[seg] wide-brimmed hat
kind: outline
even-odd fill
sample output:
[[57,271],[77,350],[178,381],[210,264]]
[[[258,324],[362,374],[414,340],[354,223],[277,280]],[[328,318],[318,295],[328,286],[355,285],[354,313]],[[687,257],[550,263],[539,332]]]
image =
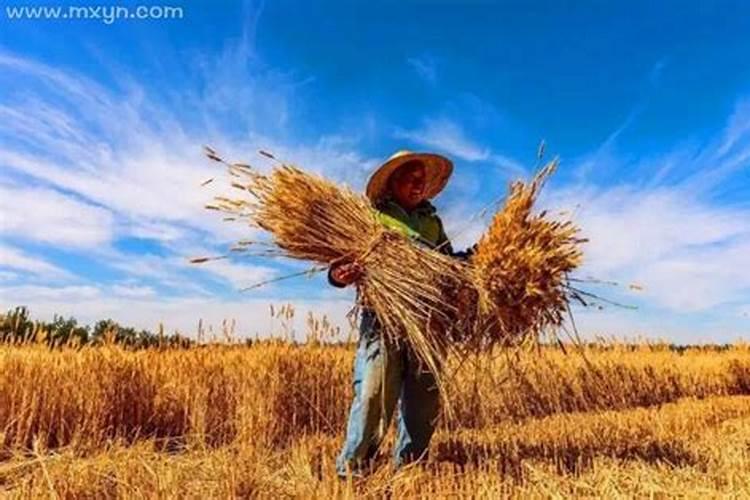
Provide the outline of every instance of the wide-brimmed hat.
[[440,155],[431,153],[419,153],[403,150],[393,155],[373,172],[367,184],[366,194],[372,203],[377,203],[387,194],[389,177],[401,166],[409,161],[418,161],[424,165],[426,172],[426,179],[425,196],[427,200],[433,198],[444,189],[453,171],[453,163],[448,159]]

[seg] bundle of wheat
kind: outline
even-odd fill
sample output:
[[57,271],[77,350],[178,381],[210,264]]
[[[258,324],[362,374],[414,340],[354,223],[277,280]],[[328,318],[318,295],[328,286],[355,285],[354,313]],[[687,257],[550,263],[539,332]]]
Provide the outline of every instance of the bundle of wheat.
[[270,233],[274,243],[286,257],[317,262],[328,266],[338,261],[349,260],[360,264],[364,272],[357,284],[359,305],[372,309],[378,317],[388,341],[409,343],[418,356],[439,380],[442,362],[452,347],[445,329],[457,314],[455,305],[445,300],[444,289],[473,287],[465,265],[437,251],[418,245],[403,233],[389,229],[382,222],[368,200],[364,197],[324,179],[288,165],[279,166],[266,175],[244,166],[230,165],[230,170],[237,179],[233,184],[253,194],[251,199],[217,198],[217,203],[209,207],[231,213],[236,218],[242,218]]
[[[516,343],[520,340],[534,338],[547,327],[561,325],[568,303],[567,274],[580,264],[582,255],[577,227],[571,223],[550,220],[545,213],[531,214],[540,189],[557,164],[554,160],[541,170],[529,184],[515,182],[503,207],[497,214],[468,264],[417,244],[405,232],[391,230],[366,198],[338,185],[289,165],[280,165],[265,174],[243,164],[227,164],[234,179],[232,185],[253,195],[242,199],[218,198],[216,204],[208,207],[229,213],[231,220],[241,219],[270,233],[273,243],[265,253],[318,262],[323,269],[339,261],[358,262],[365,272],[357,284],[359,305],[372,309],[380,320],[387,341],[409,343],[419,358],[435,375],[446,406],[450,406],[442,380],[441,367],[449,353]],[[458,303],[477,305],[473,311],[458,311]],[[224,163],[212,150],[208,157]]]
[[581,243],[586,241],[578,237],[579,229],[570,221],[560,222],[547,218],[546,213],[532,214],[532,208],[545,181],[557,167],[557,160],[546,165],[530,183],[515,182],[511,186],[509,195],[502,209],[496,213],[487,231],[479,241],[477,250],[471,259],[473,278],[479,294],[478,321],[471,334],[479,345],[514,343],[526,337],[537,338],[548,326],[560,326],[568,307],[569,297],[567,283],[567,275],[581,264],[582,258]]

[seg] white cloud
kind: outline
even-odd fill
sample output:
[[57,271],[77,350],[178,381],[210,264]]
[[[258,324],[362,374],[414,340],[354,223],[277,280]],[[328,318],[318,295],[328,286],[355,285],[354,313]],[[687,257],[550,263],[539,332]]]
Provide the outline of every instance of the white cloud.
[[87,248],[107,244],[112,238],[113,217],[109,211],[93,205],[79,201],[54,190],[42,188],[30,188],[17,185],[0,184],[0,233],[18,238],[62,246]]
[[448,206],[446,210],[442,211],[440,215],[447,234],[455,251],[462,251],[478,242],[479,239],[486,229],[488,225],[488,217],[481,217],[474,205],[467,203],[455,203]]
[[[201,255],[221,253],[229,242],[256,237],[259,231],[239,223],[223,222],[221,215],[203,208],[215,195],[231,193],[225,169],[203,157],[200,147],[207,142],[234,161],[266,164],[256,152],[260,148],[272,151],[276,156],[360,189],[376,161],[356,153],[357,136],[328,134],[311,144],[300,143],[293,145],[266,132],[284,126],[283,119],[269,128],[269,117],[285,113],[297,82],[252,61],[252,34],[238,46],[229,46],[219,60],[201,59],[197,71],[212,82],[205,94],[187,92],[164,99],[151,95],[127,74],[121,75],[126,88],[108,88],[79,74],[0,52],[0,84],[8,84],[0,103],[0,138],[5,143],[0,155],[0,168],[22,180],[23,186],[0,185],[1,233],[84,252],[95,264],[117,269],[133,278],[146,279],[177,292],[208,296],[204,278],[219,279],[237,288],[268,278],[274,273],[265,266],[224,262],[198,267],[187,264],[191,249],[202,248]],[[116,250],[111,244],[126,236],[157,241],[165,252]],[[163,104],[177,100],[203,114],[196,119],[180,120],[177,109]],[[216,180],[201,188],[208,177]]]
[[589,236],[591,240],[587,245],[587,264],[593,272],[605,272],[642,263],[643,258],[656,259],[674,255],[680,249],[723,242],[750,232],[750,224],[744,211],[714,205],[689,197],[677,188],[659,188],[652,190],[639,190],[625,187],[599,188],[581,186],[554,193],[550,201],[559,208],[574,209],[575,219],[584,227],[584,236]]
[[67,302],[73,303],[92,300],[96,299],[102,296],[101,290],[97,287],[86,285],[65,286],[57,287],[42,285],[19,285],[2,288],[0,288],[0,295],[7,306],[28,305],[38,301]]
[[[255,154],[259,148],[269,149],[279,157],[359,188],[376,161],[361,156],[355,151],[356,141],[344,136],[328,135],[313,144],[298,144],[292,147],[263,132],[268,117],[292,98],[290,86],[280,81],[281,75],[273,76],[274,82],[264,82],[263,72],[255,72],[250,78],[239,64],[246,47],[224,52],[235,64],[222,66],[225,78],[211,74],[211,94],[178,96],[191,102],[191,108],[206,110],[201,122],[190,121],[195,129],[188,130],[171,109],[148,97],[145,90],[132,81],[127,91],[107,89],[80,75],[0,53],[0,64],[8,79],[13,75],[32,81],[34,85],[0,103],[0,137],[7,138],[7,145],[0,154],[0,164],[14,171],[107,208],[117,217],[118,236],[131,235],[169,241],[196,237],[195,232],[207,233],[218,242],[227,242],[248,236],[248,228],[222,222],[216,213],[206,211],[203,206],[218,194],[226,194],[229,189],[225,171],[202,156],[201,146],[208,141],[233,160],[253,163],[261,158]],[[228,109],[249,122],[248,128],[240,134],[214,123]],[[202,182],[214,176],[216,181],[202,188]],[[255,103],[270,107],[260,112]],[[213,71],[205,62],[202,71]],[[247,106],[254,112],[239,113]],[[274,99],[266,99],[273,88]]]
[[727,155],[740,146],[747,145],[750,135],[750,99],[739,100],[734,110],[728,121],[719,147],[716,152],[719,157]]
[[[112,164],[102,165],[90,171],[79,166],[84,163],[73,157],[50,161],[31,153],[8,151],[0,153],[0,163],[59,189],[73,192],[85,199],[106,207],[119,217],[121,228],[126,230],[131,227],[134,234],[143,234],[147,228],[158,228],[160,231],[150,231],[152,237],[172,239],[180,227],[170,229],[170,225],[179,224],[195,230],[208,231],[224,241],[235,239],[236,233],[233,227],[221,223],[220,219],[203,208],[222,187],[223,183],[217,182],[202,190],[200,184],[207,178],[221,173],[207,163],[200,155],[196,145],[178,144],[174,146],[179,152],[170,155],[158,151],[160,144],[155,142],[136,151],[120,151],[121,157]],[[55,238],[55,231],[51,231],[48,238]],[[5,210],[13,210],[8,203]]]
[[408,140],[420,145],[429,147],[439,151],[443,151],[451,155],[467,161],[478,161],[487,160],[490,156],[490,150],[477,144],[466,136],[462,128],[454,122],[446,118],[438,118],[436,119],[426,119],[421,128],[412,130],[397,130],[395,134],[397,138]]
[[526,172],[524,166],[510,157],[494,152],[489,148],[481,145],[468,137],[460,125],[449,119],[442,117],[425,119],[421,128],[409,130],[397,129],[394,134],[396,138],[410,141],[418,145],[430,148],[436,151],[443,152],[452,157],[471,162],[484,162],[497,168],[501,171],[516,176],[524,176]]
[[382,159],[366,157],[356,151],[356,138],[352,139],[339,135],[322,136],[317,142],[310,145],[299,144],[292,147],[280,141],[265,137],[259,137],[253,136],[253,142],[263,146],[263,150],[271,152],[280,161],[291,163],[311,172],[323,175],[328,178],[340,183],[346,184],[356,190],[363,191],[368,176]]
[[205,263],[199,266],[201,270],[217,276],[229,283],[235,288],[240,289],[248,287],[270,279],[276,274],[275,270],[269,267],[237,263],[227,260],[218,260]]
[[[736,318],[728,314],[702,315],[698,316],[686,314],[666,317],[659,312],[649,308],[642,308],[635,310],[627,310],[615,307],[610,307],[603,310],[575,308],[574,315],[580,336],[585,339],[604,338],[638,342],[660,340],[682,344],[711,344],[735,342],[741,340],[750,341],[750,322],[738,322]],[[567,339],[567,335],[563,333],[560,337]]]
[[673,256],[668,256],[645,264],[635,275],[635,280],[645,285],[645,295],[678,312],[709,311],[713,308],[740,300],[750,294],[750,232],[748,235],[736,241],[724,241],[714,246],[691,248],[683,248]]
[[156,296],[156,292],[153,288],[148,286],[128,285],[114,285],[112,288],[112,293],[117,296],[129,298],[144,298]]
[[694,198],[712,198],[719,201],[727,192],[742,196],[748,193],[746,179],[743,175],[750,167],[750,97],[738,100],[724,127],[715,134],[700,141],[694,140],[685,140],[663,153],[653,156],[631,159],[617,157],[614,153],[614,148],[606,148],[608,153],[597,159],[597,169],[600,179],[606,179],[611,175],[625,175],[633,185],[641,185],[650,190],[660,186],[679,187],[685,195]]
[[172,294],[176,293],[180,295],[186,294],[206,296],[212,295],[205,287],[201,277],[202,272],[188,262],[188,258],[180,255],[157,255],[145,253],[139,254],[130,254],[119,252],[111,251],[102,255],[108,266],[123,272],[132,280],[149,280],[169,289]]
[[[45,278],[49,280],[68,279],[73,277],[71,273],[47,261],[27,254],[16,248],[6,245],[0,243],[0,268],[7,268]],[[17,274],[6,272],[5,279],[11,279],[18,276]]]
[[[589,274],[601,279],[618,281],[625,285],[635,281],[645,289],[631,300],[647,307],[661,308],[662,315],[649,320],[660,325],[678,322],[683,315],[696,321],[721,311],[724,316],[733,316],[727,308],[732,304],[746,302],[750,292],[750,211],[746,205],[723,200],[722,193],[729,189],[747,189],[746,180],[732,178],[750,159],[750,108],[746,99],[739,101],[724,127],[702,144],[682,143],[665,154],[632,160],[616,156],[614,147],[620,132],[633,121],[637,111],[592,154],[584,156],[577,170],[590,172],[585,182],[545,193],[546,206],[569,210],[590,241],[586,246],[585,264],[581,274]],[[620,184],[613,184],[610,176],[619,171]],[[593,184],[597,176],[603,183]],[[691,325],[682,325],[687,332]]]
[[19,278],[19,275],[17,273],[8,271],[4,271],[0,270],[0,281],[2,282],[15,280]]
[[503,171],[517,177],[525,177],[527,174],[527,168],[517,161],[507,156],[495,153],[490,156],[490,162]]
[[223,300],[215,298],[189,296],[180,298],[164,297],[155,301],[151,295],[137,296],[116,296],[94,287],[0,287],[0,298],[13,297],[13,303],[5,306],[27,305],[35,319],[49,320],[56,314],[75,317],[81,324],[92,324],[101,319],[110,318],[124,325],[156,331],[161,323],[168,333],[176,330],[195,337],[200,320],[206,330],[210,329],[218,335],[225,320],[230,323],[233,319],[236,323],[235,332],[238,336],[255,335],[265,336],[282,333],[281,321],[271,317],[270,308],[272,304],[277,308],[292,301],[295,312],[294,317],[288,327],[296,330],[298,339],[302,339],[306,330],[307,315],[311,313],[318,318],[325,316],[345,335],[350,332],[350,325],[347,315],[352,306],[351,301],[333,299],[304,301],[280,298],[274,300],[248,299]]
[[[546,204],[556,210],[569,210],[589,241],[585,246],[585,262],[580,274],[607,280],[614,280],[626,285],[633,281],[645,288],[634,300],[680,314],[699,312],[709,313],[717,307],[746,300],[750,292],[750,210],[740,205],[719,204],[707,193],[697,192],[691,183],[661,185],[652,183],[645,187],[626,186],[604,187],[584,184],[546,193]],[[701,154],[708,157],[713,153],[710,149]],[[652,166],[658,171],[662,169],[656,161]],[[664,157],[665,162],[671,161],[672,155]]]
[[189,229],[183,228],[177,224],[173,224],[156,221],[138,219],[125,224],[121,229],[123,233],[136,238],[160,241],[165,244],[176,243],[189,238]]
[[[126,274],[130,281],[137,283],[143,282],[154,283],[169,290],[167,295],[211,297],[213,294],[206,285],[206,279],[230,286],[235,291],[274,277],[278,271],[270,267],[249,262],[238,262],[236,255],[233,260],[222,259],[198,264],[189,263],[191,258],[217,256],[216,252],[205,246],[189,244],[166,242],[167,254],[163,255],[148,253],[132,254],[110,249],[98,255],[108,266]],[[143,292],[142,287],[135,286],[133,293]],[[114,290],[127,293],[126,289],[115,286]],[[263,291],[268,291],[271,286],[266,286]]]

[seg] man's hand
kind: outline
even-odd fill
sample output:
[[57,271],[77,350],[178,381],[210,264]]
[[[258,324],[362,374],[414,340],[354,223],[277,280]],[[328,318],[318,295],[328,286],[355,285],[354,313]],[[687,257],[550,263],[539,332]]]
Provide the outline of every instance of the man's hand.
[[358,280],[363,274],[363,269],[361,265],[353,261],[345,261],[337,263],[331,265],[330,275],[333,280],[342,286],[346,286],[351,284]]

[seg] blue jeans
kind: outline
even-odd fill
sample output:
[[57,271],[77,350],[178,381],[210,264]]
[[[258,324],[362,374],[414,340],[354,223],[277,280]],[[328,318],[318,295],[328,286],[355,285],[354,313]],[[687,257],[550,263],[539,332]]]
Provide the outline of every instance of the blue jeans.
[[346,440],[337,461],[337,473],[343,477],[350,473],[359,474],[374,457],[387,430],[397,401],[399,405],[397,438],[394,454],[396,468],[423,457],[435,428],[439,410],[439,394],[433,374],[419,364],[413,352],[405,345],[396,344],[382,339],[379,322],[371,311],[365,310],[362,314],[359,340],[355,359],[353,384],[354,396],[348,421]]

